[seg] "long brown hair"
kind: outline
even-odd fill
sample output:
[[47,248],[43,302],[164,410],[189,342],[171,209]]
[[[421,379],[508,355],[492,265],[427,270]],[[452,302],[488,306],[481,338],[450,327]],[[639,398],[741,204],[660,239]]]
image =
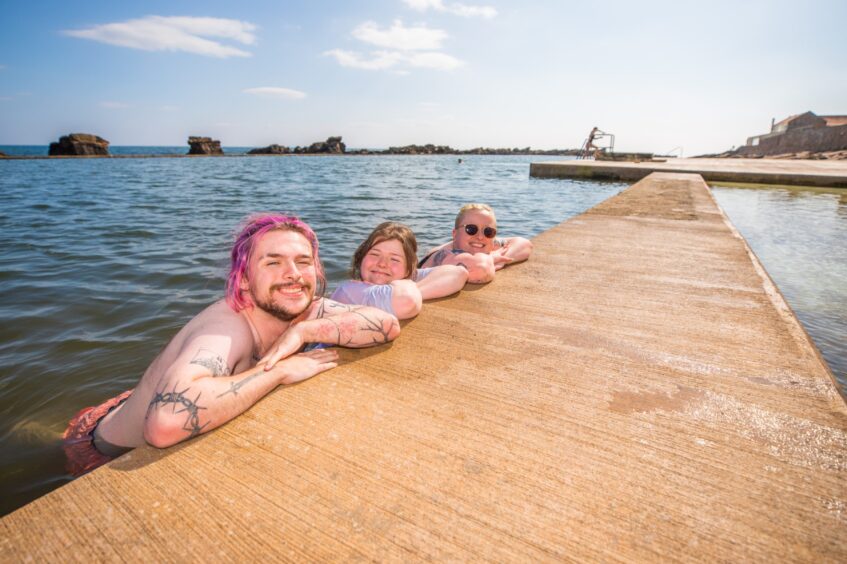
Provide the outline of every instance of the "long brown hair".
[[400,222],[383,222],[375,228],[366,239],[356,250],[352,258],[350,273],[351,277],[356,280],[362,280],[360,268],[363,259],[373,246],[387,240],[398,240],[402,246],[406,262],[406,273],[405,278],[412,278],[416,272],[417,254],[417,244],[415,235],[409,227]]

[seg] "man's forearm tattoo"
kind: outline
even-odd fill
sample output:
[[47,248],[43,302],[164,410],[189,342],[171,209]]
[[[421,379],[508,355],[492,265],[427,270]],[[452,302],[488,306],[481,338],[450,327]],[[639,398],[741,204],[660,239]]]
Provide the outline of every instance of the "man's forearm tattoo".
[[265,370],[259,370],[249,375],[236,382],[231,382],[228,390],[221,394],[216,397],[219,398],[231,393],[236,396],[238,395],[238,391],[245,385],[252,380],[256,378],[262,374]]
[[352,310],[352,307],[348,305],[335,302],[330,302],[326,299],[322,299],[315,317],[319,319],[331,315],[335,315],[340,312],[348,312]]
[[[388,329],[386,330],[383,322],[373,319],[358,311],[352,312],[358,315],[366,321],[365,326],[360,329],[362,330],[372,332],[372,344],[383,344],[389,342],[389,336],[393,328],[398,325],[397,319],[392,319]],[[346,346],[352,341],[352,335],[351,335]],[[357,345],[361,347],[366,345]]]
[[207,349],[201,348],[190,362],[190,364],[195,364],[207,368],[213,377],[228,376],[231,372],[222,357]]
[[[207,409],[198,404],[201,395],[198,391],[197,397],[192,400],[185,395],[189,388],[179,391],[176,388],[176,383],[172,391],[167,391],[163,388],[162,392],[157,392],[150,403],[145,418],[149,417],[152,411],[167,405],[171,405],[172,409],[172,413],[186,413],[186,419],[183,425],[183,429],[189,433],[189,438],[193,437],[201,433],[203,428],[205,428],[210,422],[200,425],[199,411]],[[181,408],[177,411],[177,407]]]

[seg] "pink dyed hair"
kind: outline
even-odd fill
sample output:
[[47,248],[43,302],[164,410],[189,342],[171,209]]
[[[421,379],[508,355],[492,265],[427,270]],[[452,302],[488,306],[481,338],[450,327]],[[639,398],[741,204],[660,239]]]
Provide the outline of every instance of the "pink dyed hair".
[[268,213],[255,215],[247,218],[243,227],[237,236],[231,252],[231,267],[227,278],[226,289],[226,302],[236,313],[253,305],[252,300],[241,291],[241,282],[247,274],[248,264],[253,251],[258,241],[267,233],[275,230],[294,231],[303,235],[310,243],[314,260],[317,280],[316,296],[323,296],[326,286],[326,281],[323,267],[319,255],[319,246],[317,237],[313,230],[304,222],[295,216],[288,216]]

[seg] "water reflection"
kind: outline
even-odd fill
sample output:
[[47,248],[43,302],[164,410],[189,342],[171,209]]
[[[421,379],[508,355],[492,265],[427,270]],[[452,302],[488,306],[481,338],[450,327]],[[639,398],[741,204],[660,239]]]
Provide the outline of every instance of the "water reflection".
[[847,389],[847,244],[847,190],[818,188],[722,186],[712,187],[715,198],[757,255],[823,355],[843,389]]

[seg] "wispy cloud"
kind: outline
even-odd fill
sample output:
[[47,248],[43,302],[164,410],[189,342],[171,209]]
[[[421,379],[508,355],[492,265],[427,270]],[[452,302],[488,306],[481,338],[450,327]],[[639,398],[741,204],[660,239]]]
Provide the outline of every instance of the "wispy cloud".
[[114,101],[104,101],[99,103],[99,106],[108,109],[124,109],[132,107],[131,105],[126,103]]
[[443,40],[447,38],[447,33],[442,30],[429,28],[424,25],[406,27],[401,20],[395,20],[390,28],[380,29],[376,23],[369,21],[362,24],[353,30],[352,35],[363,42],[389,49],[402,50],[440,50]]
[[384,48],[365,54],[355,51],[335,49],[324,52],[324,55],[333,57],[341,66],[365,70],[391,70],[398,74],[408,74],[408,68],[424,68],[440,70],[453,70],[464,64],[461,60],[439,51],[448,35],[444,30],[430,28],[424,25],[406,27],[401,20],[395,20],[389,28],[380,28],[378,24],[368,21],[356,27],[352,33],[353,37],[365,43]]
[[252,88],[244,89],[243,92],[249,94],[265,97],[287,99],[302,99],[306,97],[306,93],[297,90],[281,87],[256,87]]
[[0,101],[4,102],[9,101],[11,101],[13,98],[10,96],[0,96]]
[[460,3],[456,3],[445,5],[443,0],[404,0],[405,4],[416,11],[424,12],[431,9],[435,11],[453,14],[464,17],[480,17],[488,19],[495,17],[498,13],[494,7],[488,6],[468,5]]
[[465,63],[447,54],[436,52],[425,52],[409,54],[395,51],[391,52],[379,51],[373,52],[368,56],[356,52],[334,49],[323,54],[334,57],[341,66],[366,70],[382,70],[395,69],[400,74],[409,74],[403,67],[426,68],[440,70],[452,70],[460,67]]
[[334,57],[341,66],[366,70],[384,70],[392,68],[401,62],[403,55],[398,52],[387,52],[383,51],[373,52],[369,58],[363,57],[360,53],[338,49],[333,49],[323,54]]
[[246,45],[254,45],[256,25],[238,20],[217,18],[180,16],[173,17],[147,16],[143,18],[99,25],[83,29],[62,31],[68,36],[92,40],[118,46],[149,51],[182,51],[195,54],[220,58],[237,57],[251,57],[250,52],[206,38],[209,37],[231,40]]

